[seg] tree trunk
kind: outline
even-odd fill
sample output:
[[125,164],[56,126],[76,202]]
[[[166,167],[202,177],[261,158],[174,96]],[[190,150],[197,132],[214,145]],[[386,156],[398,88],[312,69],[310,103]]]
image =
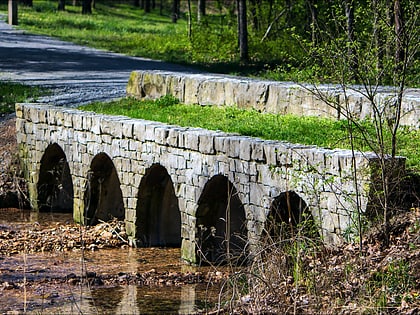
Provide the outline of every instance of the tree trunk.
[[355,36],[354,29],[355,31],[354,22],[354,0],[346,0],[345,3],[345,9],[347,28],[348,51],[347,51],[350,68],[350,70],[354,78],[356,71],[358,67],[358,60],[354,47],[355,40]]
[[146,13],[150,13],[151,11],[151,0],[144,0],[144,12]]
[[318,41],[317,26],[318,13],[317,4],[317,0],[309,0],[308,2],[309,12],[310,10],[311,22],[310,28],[311,30],[311,41],[313,45],[316,45],[317,41]]
[[80,5],[80,1],[78,0],[73,0],[72,3],[73,6],[79,6]]
[[83,0],[82,7],[82,14],[92,14],[92,0]]
[[65,0],[59,0],[58,3],[58,11],[64,11],[65,9]]
[[175,23],[176,23],[179,17],[180,9],[180,0],[173,0],[172,13],[172,22]]
[[191,0],[187,0],[188,6],[188,37],[190,41],[192,37],[192,15],[191,4]]
[[384,46],[383,35],[381,34],[380,21],[380,7],[379,0],[373,0],[372,3],[372,7],[374,16],[373,27],[373,36],[375,44],[376,54],[376,68],[379,73],[383,68],[383,61],[384,53],[383,55]]
[[252,24],[255,31],[258,31],[260,28],[258,14],[257,9],[260,4],[261,4],[260,0],[250,0],[251,5],[250,10],[252,18]]
[[8,21],[9,25],[18,25],[18,0],[9,0],[8,3]]
[[206,15],[206,5],[205,0],[198,0],[198,10],[197,19],[199,23],[203,17]]
[[405,59],[405,54],[404,50],[405,44],[403,10],[400,0],[394,0],[394,12],[395,34],[395,58],[396,72],[398,73],[401,71],[402,65]]
[[248,55],[248,40],[247,23],[247,19],[246,0],[239,0],[237,1],[238,5],[238,36],[240,55],[240,60],[243,62],[247,62],[249,58]]
[[139,7],[140,5],[140,0],[134,0],[133,4],[135,7]]

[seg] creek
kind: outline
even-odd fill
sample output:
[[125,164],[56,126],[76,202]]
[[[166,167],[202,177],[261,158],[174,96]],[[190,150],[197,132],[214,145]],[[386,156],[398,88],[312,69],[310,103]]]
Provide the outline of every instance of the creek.
[[[121,248],[90,250],[76,249],[65,251],[27,253],[23,252],[0,256],[0,312],[19,312],[51,314],[61,313],[80,314],[158,314],[167,313],[190,314],[204,312],[216,307],[221,281],[190,281],[178,281],[178,279],[190,275],[191,279],[208,273],[218,274],[222,272],[211,267],[194,267],[180,261],[180,248],[132,248],[125,246]],[[0,213],[0,230],[25,230],[29,223],[33,224],[34,220],[41,225],[48,227],[71,223],[71,214],[41,214],[35,217],[33,213],[25,214],[16,211],[4,216],[7,211],[3,209]],[[138,277],[139,273],[148,280],[140,284],[129,280]],[[20,242],[14,238],[12,242]],[[88,279],[91,274],[92,279]]]

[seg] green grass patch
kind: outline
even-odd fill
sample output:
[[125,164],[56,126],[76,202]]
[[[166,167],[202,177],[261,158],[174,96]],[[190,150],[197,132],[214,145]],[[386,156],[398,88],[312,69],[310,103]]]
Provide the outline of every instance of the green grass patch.
[[[238,133],[243,135],[273,140],[280,140],[309,145],[316,145],[321,147],[351,149],[350,140],[348,131],[349,123],[345,120],[336,121],[331,119],[315,117],[305,117],[290,115],[262,114],[255,110],[243,109],[232,107],[222,107],[179,104],[177,100],[170,96],[167,96],[155,101],[141,101],[131,98],[108,103],[95,103],[80,107],[82,109],[112,115],[121,115],[166,123],[174,125],[197,127],[213,130],[220,130],[226,132]],[[403,128],[399,135],[399,154],[407,157],[407,164],[410,169],[420,173],[420,159],[417,150],[420,146],[420,132]],[[375,145],[369,146],[359,130],[355,129],[354,134],[356,149],[363,151],[376,151]],[[360,125],[365,135],[374,142],[376,137],[373,124],[363,121]],[[386,133],[386,142],[390,143],[390,134]]]
[[0,81],[0,115],[8,114],[14,112],[15,108],[15,103],[28,101],[32,101],[42,95],[47,94],[47,90],[39,87],[29,86],[17,83],[10,82],[4,81]]

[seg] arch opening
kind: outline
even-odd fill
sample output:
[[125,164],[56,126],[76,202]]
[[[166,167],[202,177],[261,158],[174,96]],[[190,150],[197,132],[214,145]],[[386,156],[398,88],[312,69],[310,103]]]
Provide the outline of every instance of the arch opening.
[[37,185],[38,199],[38,210],[42,212],[48,212],[73,213],[73,201],[74,195],[72,179],[68,162],[67,161],[65,153],[59,145],[54,143],[48,146],[41,159],[39,178]]
[[136,238],[139,246],[148,247],[156,246],[163,247],[180,247],[181,243],[181,218],[178,200],[176,196],[172,181],[166,169],[162,166],[158,164],[153,164],[146,172],[140,183],[136,213]]
[[199,199],[197,212],[196,214],[197,220],[196,224],[198,245],[196,254],[199,262],[207,263],[225,263],[229,262],[238,263],[242,262],[246,257],[247,230],[246,225],[246,219],[244,207],[233,184],[224,175],[216,175],[207,182]]
[[125,213],[121,188],[117,172],[113,163],[109,156],[104,153],[100,153],[92,160],[88,176],[87,185],[84,198],[85,208],[85,225],[94,225],[102,221],[108,221],[114,219],[123,220],[125,216]]
[[286,240],[298,235],[312,238],[319,237],[319,233],[317,229],[311,212],[305,201],[294,191],[287,191],[282,193],[274,199],[271,205],[269,214],[265,224],[265,233],[274,242],[281,240]]

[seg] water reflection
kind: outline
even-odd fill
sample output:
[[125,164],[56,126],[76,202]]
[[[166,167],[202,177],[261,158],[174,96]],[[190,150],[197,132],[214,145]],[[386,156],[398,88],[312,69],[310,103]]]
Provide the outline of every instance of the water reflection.
[[139,287],[131,285],[120,287],[105,288],[103,287],[87,289],[78,297],[59,307],[49,307],[44,310],[48,313],[54,312],[67,313],[73,313],[122,314],[193,314],[206,312],[216,305],[218,288],[209,288],[204,285],[201,284],[197,285],[184,285],[180,287]]

